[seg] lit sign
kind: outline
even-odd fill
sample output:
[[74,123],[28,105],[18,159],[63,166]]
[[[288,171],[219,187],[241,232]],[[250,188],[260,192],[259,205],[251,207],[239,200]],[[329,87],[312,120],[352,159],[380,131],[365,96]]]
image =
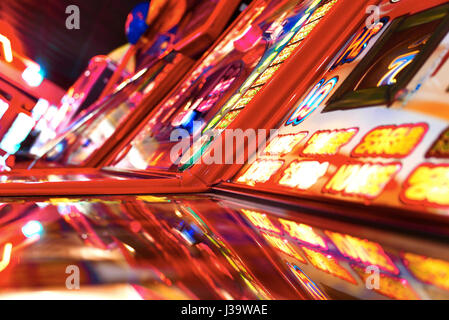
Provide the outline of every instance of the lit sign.
[[403,256],[404,262],[412,274],[418,279],[426,283],[432,284],[436,286],[449,291],[449,262],[437,259],[427,257],[410,253],[404,253]]
[[379,244],[347,235],[328,231],[324,233],[330,238],[342,255],[346,257],[366,265],[375,265],[382,269],[395,274],[399,273],[398,269],[387,255]]
[[302,257],[297,253],[293,247],[287,240],[283,239],[278,236],[270,235],[263,232],[262,231],[262,235],[271,246],[303,263],[307,263],[306,262],[303,257]]
[[348,282],[353,284],[357,284],[356,280],[355,280],[347,270],[340,266],[338,262],[330,255],[325,255],[317,251],[303,247],[302,247],[308,259],[314,267],[322,271],[344,280]]
[[427,153],[426,157],[445,158],[449,158],[449,128],[442,133],[438,139]]
[[401,168],[401,164],[397,163],[386,164],[376,163],[366,163],[364,164],[346,164],[340,167],[335,174],[323,188],[323,192],[335,194],[341,193],[343,195],[363,197],[369,199],[374,199],[380,194],[388,183],[392,180],[395,175]]
[[405,54],[401,55],[394,59],[388,67],[388,71],[382,78],[377,85],[378,87],[383,86],[395,84],[397,81],[396,79],[399,73],[401,72],[408,66],[412,63],[414,59],[420,51],[415,51]]
[[308,136],[308,132],[300,132],[296,134],[279,135],[274,138],[263,152],[269,155],[284,155],[290,152],[303,140]]
[[10,40],[6,37],[0,34],[0,43],[2,44],[3,50],[3,55],[5,59],[6,62],[11,63],[13,60],[13,56],[11,44]]
[[377,127],[368,133],[362,140],[359,145],[356,146],[352,152],[352,156],[357,157],[373,157],[396,158],[402,158],[408,156],[417,146],[422,140],[428,129],[428,125],[424,123],[420,123],[418,124],[407,124],[395,126],[395,125]]
[[[379,287],[372,289],[375,291],[387,297],[399,300],[420,300],[419,296],[417,295],[409,284],[407,280],[403,279],[395,278],[384,274],[380,274],[379,283]],[[364,282],[369,281],[368,277],[372,274],[367,272],[363,269],[355,266],[353,268],[359,275]]]
[[341,65],[354,61],[365,49],[370,41],[381,31],[384,26],[388,21],[388,18],[384,18],[376,24],[371,28],[364,27],[354,38],[350,44],[347,48],[340,56],[331,68],[330,70],[334,69]]
[[324,293],[320,290],[316,284],[312,281],[302,272],[300,268],[296,266],[289,263],[287,263],[287,265],[290,270],[295,276],[300,283],[301,283],[303,287],[315,300],[328,300]]
[[254,226],[258,228],[263,230],[267,230],[276,233],[281,233],[281,232],[269,219],[266,215],[258,212],[245,209],[241,209],[242,213],[247,217]]
[[253,185],[256,183],[264,183],[268,181],[279,169],[283,165],[283,161],[277,160],[256,160],[245,173],[245,174],[239,177],[237,181],[241,183],[245,183],[249,185]]
[[281,185],[302,190],[306,190],[313,186],[318,180],[320,178],[324,176],[329,166],[328,162],[321,163],[317,161],[302,161],[298,162],[292,162],[289,167],[285,170],[284,174],[278,183]]
[[323,249],[327,250],[327,246],[323,238],[314,231],[312,227],[304,224],[300,224],[295,222],[283,219],[279,219],[279,223],[280,222],[284,230],[293,238],[311,245],[319,247]]
[[291,125],[295,126],[300,124],[324,101],[334,88],[338,81],[338,77],[334,77],[326,82],[325,79],[323,79],[315,85],[306,97],[300,104],[285,124],[286,126]]
[[401,198],[405,203],[418,204],[447,207],[449,206],[449,165],[447,164],[438,165],[430,164],[423,164],[414,170],[405,183],[401,194]]
[[325,130],[316,132],[309,140],[306,144],[304,149],[302,152],[303,155],[334,155],[338,153],[340,149],[350,141],[359,130],[356,128],[351,128],[349,129],[344,129],[329,131],[331,130]]

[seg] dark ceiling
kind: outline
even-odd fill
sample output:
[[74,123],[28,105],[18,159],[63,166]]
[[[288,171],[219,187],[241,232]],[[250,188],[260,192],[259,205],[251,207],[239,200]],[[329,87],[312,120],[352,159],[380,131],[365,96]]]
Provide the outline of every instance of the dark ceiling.
[[[28,57],[39,63],[46,71],[47,78],[65,89],[72,85],[87,65],[89,60],[93,56],[101,54],[107,54],[121,45],[126,43],[126,38],[124,34],[124,27],[127,15],[134,6],[143,0],[0,0],[0,20],[12,26],[23,45],[25,53]],[[69,30],[64,26],[68,16],[65,12],[68,5],[77,5],[80,9],[80,30]]]

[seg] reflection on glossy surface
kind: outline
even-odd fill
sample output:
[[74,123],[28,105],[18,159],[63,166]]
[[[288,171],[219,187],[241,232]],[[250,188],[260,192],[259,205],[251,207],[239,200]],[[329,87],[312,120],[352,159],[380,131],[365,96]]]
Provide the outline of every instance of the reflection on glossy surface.
[[[109,197],[90,199],[51,198],[26,201],[19,199],[4,199],[0,211],[0,298],[50,299],[58,296],[63,299],[93,298],[118,299],[304,299],[449,299],[449,249],[447,243],[438,243],[366,227],[334,222],[277,207],[259,207],[241,200],[210,195],[168,197],[140,196]],[[73,281],[70,270],[74,267],[79,269],[79,290],[68,290]],[[378,286],[370,287],[373,266],[379,272]]]

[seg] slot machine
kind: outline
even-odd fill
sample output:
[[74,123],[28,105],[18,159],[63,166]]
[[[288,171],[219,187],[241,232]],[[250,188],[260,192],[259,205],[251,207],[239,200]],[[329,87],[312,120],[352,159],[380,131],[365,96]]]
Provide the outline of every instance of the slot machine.
[[[364,4],[360,3],[356,6],[345,1],[266,1],[261,0],[252,3],[234,24],[197,64],[185,78],[142,122],[139,126],[110,153],[105,161],[106,168],[62,168],[19,170],[4,176],[4,193],[7,189],[13,194],[13,189],[30,194],[65,194],[110,192],[115,193],[170,192],[189,191],[197,191],[206,190],[211,183],[203,182],[198,176],[193,174],[195,168],[183,168],[182,157],[175,155],[174,161],[170,158],[177,141],[170,141],[172,131],[182,131],[196,137],[217,119],[216,115],[226,111],[230,103],[240,96],[249,101],[244,93],[251,90],[253,96],[264,87],[264,81],[269,81],[271,76],[276,77],[277,69],[281,70],[295,52],[300,55],[304,49],[311,50],[315,43],[309,41],[308,35],[319,34],[324,31],[327,35],[330,26],[335,26],[325,42],[323,37],[319,42],[323,44],[323,50],[327,50],[326,43],[334,50],[335,37],[345,31],[346,25],[342,23],[335,25],[336,20],[340,21],[342,15],[365,17]],[[93,152],[90,144],[80,146],[68,156],[75,163],[84,159]],[[28,181],[33,181],[33,189],[23,188]],[[272,113],[266,107],[264,113]],[[83,176],[83,179],[75,179],[75,176]],[[199,130],[193,123],[200,124]],[[216,178],[211,174],[211,182]]]

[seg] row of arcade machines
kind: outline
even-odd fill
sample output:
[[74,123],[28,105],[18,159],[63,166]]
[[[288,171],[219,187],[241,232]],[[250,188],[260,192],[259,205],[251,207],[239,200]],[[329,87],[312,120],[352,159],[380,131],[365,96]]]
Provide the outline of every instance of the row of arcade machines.
[[[81,118],[49,146],[38,160],[0,175],[2,260],[0,264],[0,298],[53,295],[115,298],[178,299],[449,299],[449,274],[448,217],[449,212],[448,107],[449,5],[446,1],[385,0],[349,1],[254,0],[192,67],[180,78],[176,57],[185,57],[180,50],[169,51],[120,86],[96,108],[94,113]],[[81,270],[81,291],[67,292],[64,271],[68,264]],[[214,1],[210,13],[224,3]],[[166,56],[175,56],[168,64]]]

